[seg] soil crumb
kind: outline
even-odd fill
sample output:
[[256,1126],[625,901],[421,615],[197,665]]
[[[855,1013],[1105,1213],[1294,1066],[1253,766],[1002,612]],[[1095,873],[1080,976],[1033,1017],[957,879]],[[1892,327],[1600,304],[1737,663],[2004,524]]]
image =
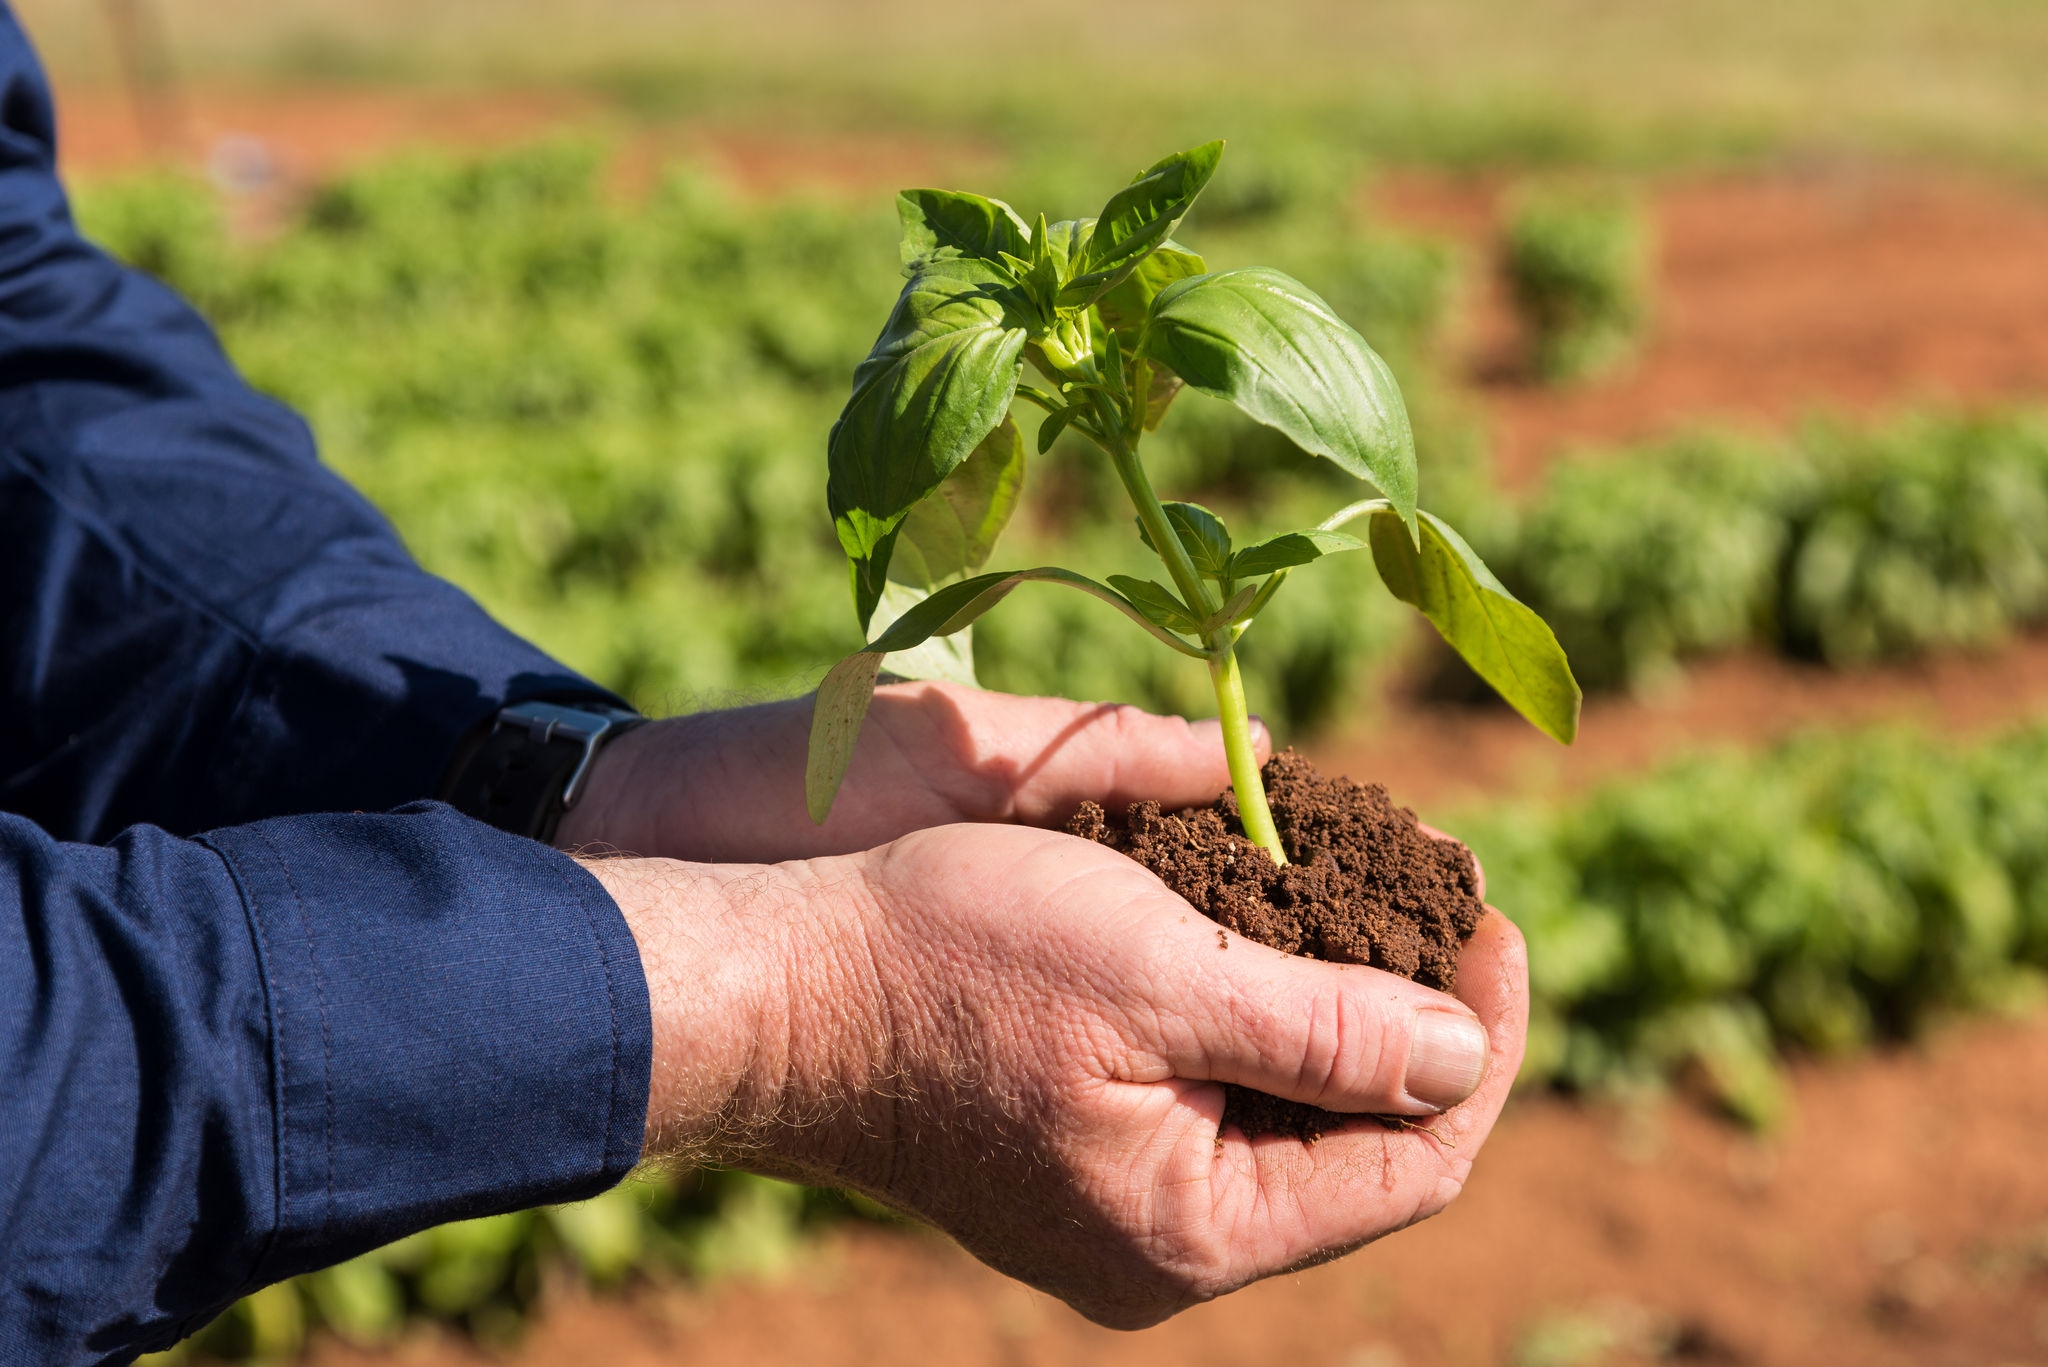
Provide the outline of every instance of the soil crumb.
[[[1262,772],[1288,866],[1281,867],[1244,835],[1234,792],[1225,791],[1211,806],[1164,814],[1157,802],[1140,802],[1116,822],[1097,803],[1085,803],[1065,827],[1069,833],[1110,846],[1143,864],[1197,910],[1248,939],[1286,952],[1333,962],[1367,964],[1446,991],[1454,989],[1458,950],[1484,915],[1471,856],[1463,845],[1424,833],[1411,810],[1394,805],[1383,786],[1321,777],[1308,760],[1290,749],[1270,759]],[[1224,1120],[1251,1136],[1278,1134],[1307,1141],[1361,1118],[1285,1100],[1227,1085]]]

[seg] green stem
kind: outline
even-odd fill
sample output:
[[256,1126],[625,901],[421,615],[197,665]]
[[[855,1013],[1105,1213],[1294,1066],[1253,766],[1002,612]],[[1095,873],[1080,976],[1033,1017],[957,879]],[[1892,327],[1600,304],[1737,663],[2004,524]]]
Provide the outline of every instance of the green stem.
[[1172,527],[1130,442],[1114,435],[1105,445],[1115,468],[1135,507],[1141,523],[1187,604],[1201,618],[1207,618],[1220,605],[1211,599],[1200,575]]
[[[1235,632],[1228,625],[1204,637],[1231,779],[1245,833],[1281,866],[1289,863],[1270,812],[1251,735],[1248,708],[1234,646]],[[1188,604],[1206,618],[1216,610],[1201,577],[1173,529],[1129,441],[1118,439],[1107,448],[1145,529]]]
[[1282,866],[1288,863],[1268,804],[1251,735],[1247,703],[1234,648],[1226,643],[1209,661],[1233,789],[1237,796],[1241,822],[1248,837]]

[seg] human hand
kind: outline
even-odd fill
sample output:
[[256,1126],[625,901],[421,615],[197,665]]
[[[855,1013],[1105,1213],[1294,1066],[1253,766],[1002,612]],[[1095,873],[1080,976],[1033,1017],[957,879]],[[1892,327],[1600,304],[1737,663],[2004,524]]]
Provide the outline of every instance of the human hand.
[[[1490,914],[1463,951],[1457,1000],[1378,970],[1289,957],[1220,930],[1131,860],[1083,840],[1012,826],[954,826],[918,832],[868,853],[759,870],[628,860],[595,862],[639,935],[655,1003],[657,1042],[649,1153],[682,1153],[803,1180],[853,1186],[936,1223],[987,1263],[1060,1297],[1102,1324],[1137,1328],[1266,1275],[1326,1259],[1432,1214],[1456,1195],[1501,1107],[1522,1055],[1528,996],[1522,938],[1500,914]],[[1219,1131],[1225,1081],[1342,1111],[1432,1116],[1427,1130],[1389,1131],[1368,1120],[1306,1144]],[[705,912],[679,916],[677,896],[695,897]]]
[[[1169,808],[1210,802],[1230,781],[1217,722],[1154,716],[1134,707],[1013,696],[940,683],[910,683],[879,688],[830,819],[819,827],[805,810],[803,777],[811,714],[810,699],[674,718],[640,727],[601,750],[581,802],[563,818],[555,843],[568,849],[602,846],[647,855],[711,862],[769,862],[867,850],[923,827],[960,822],[1060,823],[1086,798],[1114,809],[1149,797]],[[1253,722],[1260,758],[1271,750],[1263,725]]]

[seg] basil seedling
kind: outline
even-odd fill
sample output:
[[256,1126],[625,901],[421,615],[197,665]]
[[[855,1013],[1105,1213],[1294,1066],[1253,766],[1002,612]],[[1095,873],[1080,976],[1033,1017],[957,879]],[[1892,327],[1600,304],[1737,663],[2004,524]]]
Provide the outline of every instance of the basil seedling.
[[[1277,270],[1214,271],[1171,236],[1215,171],[1224,145],[1216,141],[1160,160],[1111,197],[1096,219],[1026,223],[1007,203],[939,189],[905,191],[899,199],[906,284],[874,348],[854,373],[852,395],[829,436],[828,504],[850,567],[855,606],[868,644],[827,673],[814,704],[806,782],[810,815],[822,823],[841,783],[880,673],[973,681],[968,627],[1023,582],[1061,584],[1101,598],[1165,646],[1206,665],[1214,685],[1233,786],[1247,835],[1285,864],[1256,763],[1236,646],[1295,570],[1325,556],[1368,548],[1389,590],[1421,611],[1469,664],[1539,729],[1568,744],[1575,735],[1581,694],[1550,628],[1508,593],[1451,527],[1417,507],[1416,454],[1406,409],[1388,365],[1312,291]],[[1222,519],[1199,504],[1160,501],[1139,458],[1140,443],[1185,385],[1219,397],[1377,489],[1316,525],[1237,546]],[[1044,411],[1035,442],[1041,455],[1064,430],[1082,434],[1108,458],[1136,509],[1139,534],[1161,561],[1168,583],[1111,575],[1105,584],[1057,566],[984,573],[993,546],[1017,502],[1027,458],[1013,410],[1019,400]],[[1362,520],[1363,538],[1340,529]]]

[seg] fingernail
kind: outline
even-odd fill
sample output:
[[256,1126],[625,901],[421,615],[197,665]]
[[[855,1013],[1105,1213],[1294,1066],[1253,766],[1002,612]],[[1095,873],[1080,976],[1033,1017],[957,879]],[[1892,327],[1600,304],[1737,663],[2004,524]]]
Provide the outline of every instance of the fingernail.
[[1269,730],[1261,716],[1254,714],[1249,718],[1249,729],[1254,746],[1264,743],[1270,747],[1271,739]]
[[1470,1096],[1484,1077],[1489,1055],[1489,1042],[1484,1028],[1474,1018],[1441,1010],[1418,1011],[1405,1076],[1405,1091],[1418,1103],[1441,1110],[1450,1108]]

